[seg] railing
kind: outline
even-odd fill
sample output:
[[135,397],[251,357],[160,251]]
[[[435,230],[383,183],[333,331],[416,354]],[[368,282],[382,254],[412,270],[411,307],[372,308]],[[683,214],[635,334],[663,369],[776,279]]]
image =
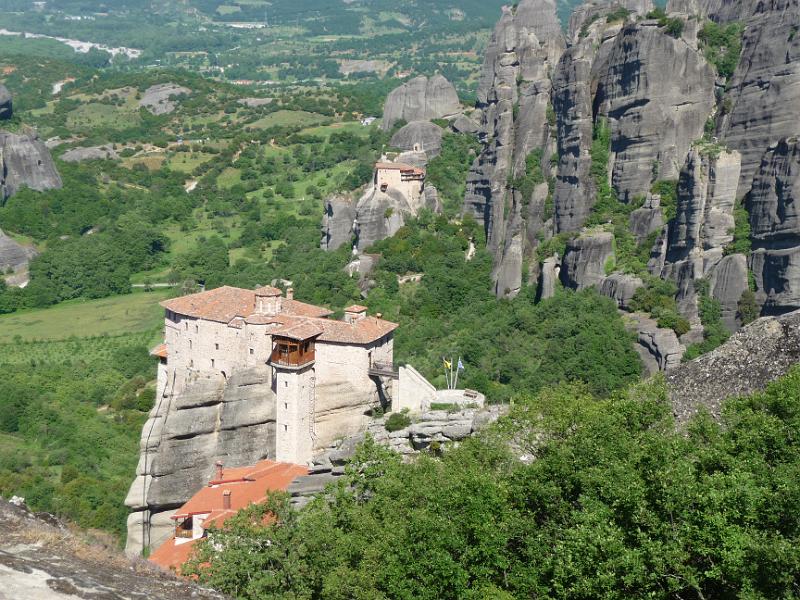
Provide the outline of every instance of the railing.
[[186,529],[179,525],[175,529],[175,538],[193,538],[193,529]]

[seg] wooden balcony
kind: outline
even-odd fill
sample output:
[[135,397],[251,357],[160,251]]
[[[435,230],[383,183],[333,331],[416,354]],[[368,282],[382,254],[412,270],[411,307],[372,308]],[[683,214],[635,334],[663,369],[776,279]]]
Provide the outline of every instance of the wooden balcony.
[[191,539],[193,536],[193,525],[192,520],[193,519],[189,518],[176,526],[175,531],[175,537],[178,538]]
[[307,366],[315,361],[315,350],[313,342],[296,342],[284,340],[278,340],[273,350],[269,361],[271,365],[284,368],[297,369]]

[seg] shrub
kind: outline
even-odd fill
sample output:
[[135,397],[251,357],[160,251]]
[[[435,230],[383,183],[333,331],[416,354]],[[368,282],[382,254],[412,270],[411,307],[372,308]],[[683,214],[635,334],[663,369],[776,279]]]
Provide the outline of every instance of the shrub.
[[392,413],[385,422],[385,429],[389,432],[394,432],[407,428],[411,423],[411,419],[406,413]]

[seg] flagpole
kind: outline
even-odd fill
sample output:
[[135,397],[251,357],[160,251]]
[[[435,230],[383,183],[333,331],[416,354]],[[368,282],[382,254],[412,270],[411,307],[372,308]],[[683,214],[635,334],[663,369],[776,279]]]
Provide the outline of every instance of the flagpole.
[[450,387],[450,380],[448,374],[447,366],[447,362],[445,358],[443,357],[442,356],[444,370],[445,372],[446,382],[448,389],[452,389]]
[[460,370],[461,360],[460,355],[459,357],[456,369],[455,378],[453,389],[457,389],[457,385],[459,372]]

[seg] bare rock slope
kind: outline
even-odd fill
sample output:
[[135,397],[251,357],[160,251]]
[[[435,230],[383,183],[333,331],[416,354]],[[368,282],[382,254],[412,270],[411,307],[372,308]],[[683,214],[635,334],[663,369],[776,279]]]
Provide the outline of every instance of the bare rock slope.
[[792,367],[800,362],[800,310],[778,317],[765,317],[751,324],[741,330],[726,343],[715,350],[668,373],[666,379],[675,415],[681,421],[685,421],[702,409],[708,410],[714,417],[719,417],[722,404],[728,397],[743,396],[762,390],[771,382],[787,374]]
[[115,548],[80,537],[49,515],[35,515],[22,505],[13,504],[0,498],[0,600],[59,600],[63,599],[132,600],[168,599],[173,600],[200,600],[223,599],[222,595],[201,588],[161,572],[145,561],[129,561],[118,554]]
[[435,119],[455,115],[460,112],[460,105],[456,90],[448,80],[439,74],[429,78],[422,76],[414,78],[392,91],[385,102],[382,126],[385,131],[391,130],[395,123],[402,120],[406,122]]
[[12,196],[22,187],[27,187],[38,191],[42,191],[62,187],[62,181],[49,152],[45,145],[36,135],[30,134],[21,135],[5,132],[0,132],[0,199],[4,200]]

